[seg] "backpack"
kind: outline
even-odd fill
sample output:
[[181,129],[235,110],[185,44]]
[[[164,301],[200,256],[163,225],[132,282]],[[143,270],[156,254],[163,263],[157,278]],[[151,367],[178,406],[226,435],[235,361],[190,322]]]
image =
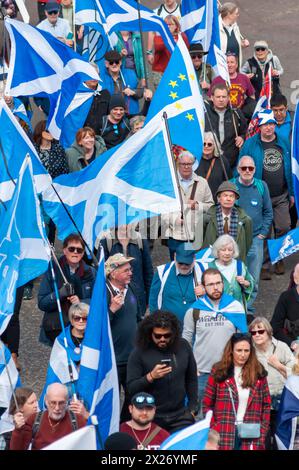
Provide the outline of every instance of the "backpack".
[[[31,446],[39,430],[42,419],[44,415],[45,411],[39,411],[36,415],[32,428],[32,433]],[[72,428],[72,432],[76,431],[78,428],[78,424],[76,415],[70,410],[67,411],[67,412],[71,421]]]

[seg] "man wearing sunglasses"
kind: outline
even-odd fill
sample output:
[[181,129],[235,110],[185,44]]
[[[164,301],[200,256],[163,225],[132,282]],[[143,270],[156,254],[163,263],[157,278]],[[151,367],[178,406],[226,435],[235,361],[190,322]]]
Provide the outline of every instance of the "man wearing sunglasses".
[[40,22],[37,26],[38,29],[45,31],[49,33],[53,36],[61,40],[68,45],[72,47],[73,41],[70,39],[73,35],[68,20],[59,17],[60,7],[59,3],[55,2],[48,2],[45,6],[45,10],[46,19]]
[[[95,280],[95,269],[87,265],[83,260],[84,252],[85,248],[83,242],[78,234],[71,234],[63,241],[63,255],[59,260],[59,268],[54,264],[54,268],[61,305],[64,323],[66,326],[69,322],[68,317],[69,306],[81,302],[88,303],[89,305]],[[60,322],[53,279],[50,266],[42,279],[38,295],[38,308],[44,312],[42,324],[42,330],[40,340],[52,345],[55,339],[60,333],[62,329]]]
[[266,239],[273,220],[273,213],[271,200],[267,184],[263,181],[254,177],[256,169],[254,160],[248,156],[243,156],[239,161],[237,169],[239,176],[231,180],[237,187],[239,191],[240,197],[238,201],[238,206],[242,208],[251,219],[253,227],[253,240],[246,259],[246,264],[250,273],[253,277],[255,281],[254,288],[248,303],[248,309],[252,314],[254,311],[253,304],[256,298],[258,292],[259,280],[262,267],[264,254],[263,249],[264,240]]
[[194,67],[196,74],[197,79],[202,91],[204,97],[205,97],[210,87],[214,74],[212,68],[208,63],[203,66],[203,57],[209,53],[204,51],[201,43],[192,43],[189,47],[189,51]]

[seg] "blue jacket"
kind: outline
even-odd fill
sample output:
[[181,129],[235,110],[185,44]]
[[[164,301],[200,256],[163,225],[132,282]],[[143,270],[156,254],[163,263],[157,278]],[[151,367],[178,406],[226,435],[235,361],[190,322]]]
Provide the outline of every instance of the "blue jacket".
[[254,178],[253,183],[247,186],[241,183],[237,177],[229,180],[234,183],[238,188],[241,197],[236,201],[236,205],[242,208],[252,220],[253,226],[253,238],[259,234],[267,236],[273,219],[273,212],[271,200],[268,187],[264,181]]
[[286,145],[290,150],[291,152],[291,145],[292,125],[292,121],[291,116],[289,112],[287,112],[285,122],[281,125],[277,125],[275,131],[277,136],[284,141]]
[[[263,175],[263,163],[264,153],[261,141],[260,134],[257,134],[252,137],[246,140],[244,144],[241,149],[239,156],[239,160],[244,156],[248,156],[252,157],[255,162],[256,168],[255,176],[259,179],[262,179]],[[290,147],[287,146],[285,140],[281,138],[279,134],[276,134],[277,138],[277,145],[281,147],[283,153],[283,157],[285,176],[290,197],[293,195],[292,173],[291,162],[291,158]]]

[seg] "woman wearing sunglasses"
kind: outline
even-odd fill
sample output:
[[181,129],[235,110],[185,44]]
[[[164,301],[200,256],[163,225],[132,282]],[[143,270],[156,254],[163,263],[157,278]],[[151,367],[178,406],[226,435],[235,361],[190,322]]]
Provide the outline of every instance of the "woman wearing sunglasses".
[[250,334],[234,333],[226,345],[221,360],[215,364],[207,383],[203,400],[203,414],[212,409],[213,413],[211,424],[211,429],[216,429],[220,434],[219,450],[265,450],[265,440],[269,428],[271,399],[267,382],[267,372],[256,356]]
[[[71,400],[68,408],[76,414],[80,414],[87,419],[89,415],[83,403],[80,399],[76,400],[72,399],[75,390],[78,399],[76,387],[80,365],[82,349],[82,344],[86,328],[89,311],[89,305],[85,303],[81,302],[72,305],[69,309],[68,316],[70,324],[65,329],[65,336],[63,332],[56,338],[51,352],[44,389],[40,398],[40,407],[44,408],[44,399],[47,389],[50,384],[60,382],[67,386],[69,394]],[[69,357],[73,375],[73,383],[71,382],[68,364]],[[66,352],[65,337],[67,341],[67,350]],[[55,375],[59,370],[59,376]],[[51,367],[55,363],[55,368]]]
[[271,449],[276,448],[274,436],[275,429],[276,415],[280,402],[281,395],[286,379],[291,374],[292,368],[295,362],[295,358],[290,348],[285,343],[274,338],[272,328],[268,320],[263,317],[256,317],[249,326],[249,330],[252,336],[253,342],[256,352],[257,357],[268,373],[267,378],[271,399],[271,411],[270,434],[266,442],[266,448]]
[[254,43],[254,55],[245,62],[241,69],[241,72],[247,74],[255,90],[255,99],[258,100],[270,67],[271,67],[272,85],[272,95],[281,94],[280,87],[280,77],[284,71],[280,61],[277,56],[273,54],[269,47],[267,42],[263,40],[259,40]]

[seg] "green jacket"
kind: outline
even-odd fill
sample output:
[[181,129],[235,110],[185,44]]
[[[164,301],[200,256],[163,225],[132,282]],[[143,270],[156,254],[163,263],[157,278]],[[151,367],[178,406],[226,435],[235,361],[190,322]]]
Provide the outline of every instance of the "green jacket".
[[[76,141],[75,141],[70,148],[66,149],[66,155],[68,163],[70,173],[73,172],[78,171],[85,167],[84,164],[84,152],[82,146],[78,145]],[[96,159],[100,155],[107,150],[104,140],[100,136],[96,136],[95,143],[96,155]]]
[[[134,32],[132,32],[132,42],[134,59],[135,63],[136,73],[139,80],[145,78],[144,64],[143,59],[142,53],[141,38],[140,33]],[[125,48],[124,42],[120,32],[117,32],[118,40],[118,41],[115,47],[118,52],[121,53],[121,50]],[[125,63],[125,57],[123,57],[122,61],[123,67]]]
[[[248,217],[244,210],[239,207],[235,206],[237,210],[239,218],[237,237],[236,241],[238,245],[240,252],[239,258],[244,262],[246,261],[246,256],[252,243],[252,221],[250,217]],[[216,211],[216,204],[208,210],[207,214],[204,214],[203,229],[203,244],[202,248],[208,247],[214,243],[219,236],[217,228]]]

